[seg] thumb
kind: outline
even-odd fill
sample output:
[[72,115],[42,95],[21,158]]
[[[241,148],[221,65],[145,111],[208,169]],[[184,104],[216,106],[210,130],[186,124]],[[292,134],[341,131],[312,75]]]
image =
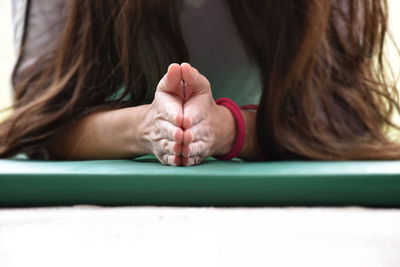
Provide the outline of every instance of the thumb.
[[210,94],[211,92],[211,87],[209,82],[207,78],[201,74],[200,74],[198,70],[194,68],[189,64],[184,62],[181,66],[182,78],[185,83],[185,100],[186,100],[196,95],[205,94]]
[[168,67],[168,71],[160,81],[157,87],[157,92],[163,92],[167,93],[172,94],[181,98],[184,99],[184,93],[182,83],[182,76],[181,67],[179,64],[173,63]]

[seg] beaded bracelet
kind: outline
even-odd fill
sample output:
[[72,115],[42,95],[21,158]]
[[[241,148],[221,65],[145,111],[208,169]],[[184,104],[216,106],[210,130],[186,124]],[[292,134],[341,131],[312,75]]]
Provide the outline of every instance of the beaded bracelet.
[[219,156],[215,157],[216,159],[221,160],[229,160],[238,156],[244,145],[246,132],[245,123],[243,116],[239,107],[234,101],[228,98],[221,98],[216,100],[216,104],[221,105],[229,109],[233,116],[235,120],[236,124],[236,138],[233,146],[230,152],[227,154],[223,156]]

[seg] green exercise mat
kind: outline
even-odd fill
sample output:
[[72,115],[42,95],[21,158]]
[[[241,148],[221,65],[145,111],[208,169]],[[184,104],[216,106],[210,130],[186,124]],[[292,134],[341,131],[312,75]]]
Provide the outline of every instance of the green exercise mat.
[[161,205],[194,206],[311,206],[337,206],[352,205],[389,207],[400,206],[400,162],[251,162],[231,161],[227,162],[208,160],[199,166],[189,167],[169,167],[160,165],[153,157],[134,160],[60,162],[17,160],[0,160],[0,206],[7,207],[68,205],[86,204],[93,205]]

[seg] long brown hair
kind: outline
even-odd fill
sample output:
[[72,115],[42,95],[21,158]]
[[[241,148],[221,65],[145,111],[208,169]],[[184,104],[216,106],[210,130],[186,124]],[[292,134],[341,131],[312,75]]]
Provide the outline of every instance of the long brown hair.
[[[385,131],[390,126],[394,126],[391,121],[392,112],[399,109],[396,88],[386,81],[383,58],[383,45],[387,28],[387,0],[382,0],[226,0],[248,53],[258,64],[263,84],[263,91],[257,115],[257,129],[258,141],[267,158],[272,160],[289,159],[324,159],[331,160],[354,159],[400,159],[400,146],[390,141]],[[53,49],[39,58],[35,64],[15,76],[15,112],[0,127],[0,157],[9,157],[22,152],[34,157],[44,157],[46,147],[68,124],[98,110],[114,109],[142,104],[151,101],[155,87],[169,63],[190,61],[181,32],[178,13],[182,1],[141,0],[85,1],[71,0],[66,25]],[[121,88],[121,93],[114,95]]]

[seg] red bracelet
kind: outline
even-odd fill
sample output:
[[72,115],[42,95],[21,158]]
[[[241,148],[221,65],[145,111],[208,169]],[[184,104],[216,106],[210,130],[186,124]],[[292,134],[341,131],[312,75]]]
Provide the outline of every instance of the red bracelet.
[[216,159],[221,160],[229,160],[238,156],[244,145],[246,132],[245,123],[243,116],[239,107],[234,101],[228,98],[221,98],[217,100],[216,99],[216,104],[221,105],[229,109],[233,116],[235,120],[236,124],[236,137],[232,150],[227,154],[223,156],[219,156],[215,157]]
[[250,105],[244,105],[240,107],[240,109],[245,110],[251,110],[256,111],[258,110],[258,106],[253,104],[248,104]]

